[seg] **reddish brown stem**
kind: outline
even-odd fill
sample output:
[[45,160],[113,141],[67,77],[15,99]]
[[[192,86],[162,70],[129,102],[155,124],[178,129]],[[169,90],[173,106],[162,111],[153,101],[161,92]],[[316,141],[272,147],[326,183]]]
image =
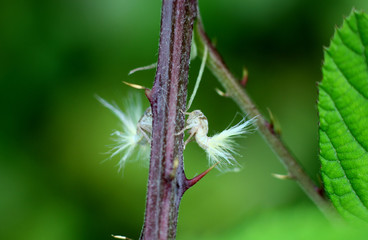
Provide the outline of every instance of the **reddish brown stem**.
[[184,114],[186,107],[187,85],[193,24],[197,11],[197,0],[163,0],[161,18],[161,24],[159,50],[158,62],[154,85],[151,91],[147,95],[151,103],[153,118],[153,123],[150,166],[147,193],[145,219],[140,239],[174,239],[176,235],[176,231],[178,212],[180,201],[183,194],[188,188],[187,180],[184,173],[183,164],[183,134],[175,134],[184,128],[185,122]]

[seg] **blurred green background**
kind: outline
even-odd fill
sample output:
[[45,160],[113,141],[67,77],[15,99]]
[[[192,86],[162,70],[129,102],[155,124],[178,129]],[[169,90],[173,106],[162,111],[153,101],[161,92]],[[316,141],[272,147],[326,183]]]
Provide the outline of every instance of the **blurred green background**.
[[[112,239],[110,234],[120,234],[138,239],[143,220],[148,169],[138,162],[127,164],[123,175],[116,170],[117,157],[107,162],[111,131],[120,127],[119,121],[93,97],[96,93],[109,101],[116,101],[122,106],[127,93],[137,91],[122,84],[123,80],[137,83],[150,87],[154,78],[154,70],[142,72],[127,77],[128,70],[155,62],[157,58],[161,0],[52,0],[5,0],[0,3],[0,100],[1,106],[0,129],[0,239],[55,240]],[[199,0],[202,18],[209,36],[217,41],[218,48],[233,72],[240,78],[243,65],[249,69],[248,91],[264,113],[270,108],[281,124],[284,140],[317,182],[319,169],[317,139],[316,82],[321,80],[323,46],[327,46],[337,24],[341,25],[343,17],[348,15],[353,8],[368,10],[368,0]],[[363,239],[345,227],[332,228],[294,182],[276,180],[270,173],[286,174],[285,170],[257,133],[240,140],[242,157],[237,158],[244,167],[241,172],[224,174],[214,171],[183,196],[178,226],[178,239],[320,239],[355,239]],[[219,97],[214,90],[220,84],[206,71],[192,109],[201,109],[209,118],[210,134],[224,130],[239,111],[231,100]],[[189,178],[207,168],[205,153],[193,143],[188,145],[185,155],[185,166]],[[198,59],[191,63],[189,90],[193,87],[200,63]]]

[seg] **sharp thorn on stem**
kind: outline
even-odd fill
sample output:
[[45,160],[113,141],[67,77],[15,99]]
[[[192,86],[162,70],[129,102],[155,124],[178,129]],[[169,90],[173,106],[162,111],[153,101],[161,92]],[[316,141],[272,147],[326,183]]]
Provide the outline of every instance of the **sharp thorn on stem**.
[[244,67],[243,66],[242,79],[240,83],[243,87],[246,87],[246,85],[248,81],[248,70]]
[[145,90],[145,94],[150,103],[151,103],[152,98],[151,89],[147,88]]
[[280,136],[282,131],[281,132],[281,127],[278,121],[274,116],[272,112],[269,108],[267,108],[268,114],[269,112],[270,121],[265,123],[267,124],[266,125],[272,133],[273,134],[279,136]]
[[116,239],[131,240],[133,239],[127,237],[118,235],[114,235],[112,234],[111,236]]
[[136,84],[127,82],[125,81],[123,81],[123,83],[133,88],[140,90],[145,90],[145,94],[149,101],[151,102],[151,89],[145,87],[141,85]]
[[141,85],[136,84],[123,81],[123,83],[131,87],[136,89],[143,90],[147,89],[147,88]]
[[226,93],[217,88],[215,88],[216,93],[221,96],[224,97],[229,97],[229,94]]
[[273,173],[272,176],[278,179],[282,180],[286,180],[295,179],[295,177],[294,177],[289,174],[285,175]]
[[187,184],[188,188],[192,187],[193,186],[200,180],[209,173],[212,169],[216,167],[220,162],[217,162],[214,164],[209,168],[202,173],[191,179],[186,180],[188,181]]

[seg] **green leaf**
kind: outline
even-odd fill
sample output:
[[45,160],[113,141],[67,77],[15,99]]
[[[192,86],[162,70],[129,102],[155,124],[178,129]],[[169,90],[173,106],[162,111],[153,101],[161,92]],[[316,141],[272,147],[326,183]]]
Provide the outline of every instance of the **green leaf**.
[[354,12],[345,20],[341,28],[337,29],[329,47],[324,51],[323,80],[319,86],[319,98],[318,105],[320,125],[319,130],[320,137],[319,141],[321,166],[321,172],[326,191],[337,210],[347,219],[368,222],[368,16],[361,12]]

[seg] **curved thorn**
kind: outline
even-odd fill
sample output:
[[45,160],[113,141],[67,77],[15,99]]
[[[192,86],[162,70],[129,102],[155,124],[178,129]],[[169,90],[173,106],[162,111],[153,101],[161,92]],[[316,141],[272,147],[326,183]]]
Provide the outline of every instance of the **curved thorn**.
[[216,93],[221,96],[224,97],[228,97],[228,94],[224,92],[217,88],[215,88]]
[[147,88],[145,90],[145,94],[149,101],[150,103],[152,99],[151,89]]
[[188,189],[193,186],[200,180],[210,172],[213,168],[217,166],[220,162],[218,162],[216,163],[202,173],[191,179],[188,179],[187,181],[188,185]]
[[277,135],[280,136],[282,131],[281,132],[281,127],[278,121],[274,116],[272,112],[269,108],[267,108],[268,114],[269,112],[270,119],[269,126],[266,127],[270,127],[269,128],[272,133]]
[[244,66],[243,69],[242,75],[243,75],[242,79],[240,83],[243,87],[246,87],[246,85],[248,81],[248,71]]
[[144,89],[148,89],[145,87],[140,85],[127,82],[123,81],[122,80],[123,83],[133,88],[141,90]]
[[283,180],[295,179],[296,178],[290,175],[291,174],[284,175],[280,174],[272,173],[272,176],[278,179]]
[[116,239],[131,240],[133,239],[127,237],[118,235],[114,235],[112,234],[111,236]]

